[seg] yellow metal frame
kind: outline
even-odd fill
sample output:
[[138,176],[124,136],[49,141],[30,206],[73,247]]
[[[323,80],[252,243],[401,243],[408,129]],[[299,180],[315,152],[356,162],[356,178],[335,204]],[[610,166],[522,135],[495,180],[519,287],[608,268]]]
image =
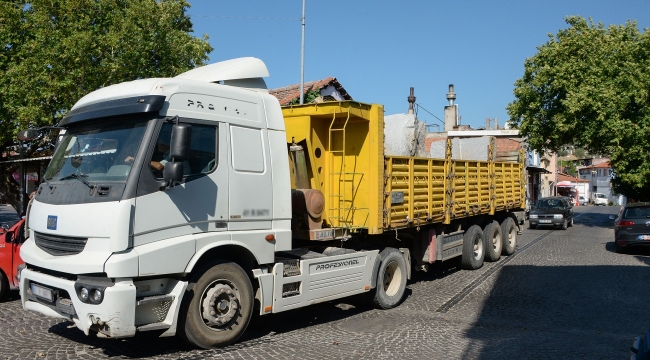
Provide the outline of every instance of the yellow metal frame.
[[384,156],[384,124],[383,109],[381,105],[345,101],[284,107],[283,112],[287,133],[287,143],[305,141],[309,176],[312,188],[322,190],[326,200],[324,215],[328,227],[345,229],[351,232],[365,230],[370,234],[379,234],[386,230],[435,223],[448,224],[455,219],[482,214],[494,214],[498,211],[521,209],[524,204],[524,183],[523,153],[518,163],[498,163],[493,161],[494,141],[487,146],[488,161],[469,161],[452,159],[451,140],[448,139],[444,159],[412,157]]

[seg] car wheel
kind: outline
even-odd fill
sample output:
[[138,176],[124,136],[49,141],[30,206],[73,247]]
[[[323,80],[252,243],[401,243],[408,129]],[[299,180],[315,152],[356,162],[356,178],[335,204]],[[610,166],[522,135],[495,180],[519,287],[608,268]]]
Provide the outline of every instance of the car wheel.
[[619,245],[617,241],[616,240],[614,241],[615,247],[615,252],[618,253],[625,253],[625,248]]
[[563,229],[561,230],[566,230],[568,227],[568,223],[566,219],[565,219],[562,224],[561,228]]
[[529,229],[535,229],[536,227],[536,225],[534,224],[530,224],[529,222]]
[[2,300],[7,293],[9,287],[8,280],[4,273],[0,270],[0,300]]
[[569,227],[573,227],[573,219],[572,217],[568,224]]

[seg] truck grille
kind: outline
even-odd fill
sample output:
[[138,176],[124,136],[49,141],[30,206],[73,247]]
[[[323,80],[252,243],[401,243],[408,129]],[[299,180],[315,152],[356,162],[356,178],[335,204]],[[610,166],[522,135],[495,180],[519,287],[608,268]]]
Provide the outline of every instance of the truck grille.
[[35,243],[39,248],[52,255],[58,256],[79,254],[83,251],[87,241],[87,238],[77,238],[60,236],[35,232]]

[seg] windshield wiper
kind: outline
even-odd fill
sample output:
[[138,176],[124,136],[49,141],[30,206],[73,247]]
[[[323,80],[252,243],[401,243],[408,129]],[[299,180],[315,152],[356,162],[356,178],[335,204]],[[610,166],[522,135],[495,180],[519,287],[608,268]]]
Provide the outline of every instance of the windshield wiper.
[[83,177],[87,177],[87,175],[83,174],[72,173],[68,175],[60,178],[59,180],[64,180],[72,178],[76,178],[83,182],[86,185],[91,189],[95,188],[93,187],[95,186],[91,184]]
[[53,187],[46,177],[41,178],[45,181],[51,191],[53,188]]

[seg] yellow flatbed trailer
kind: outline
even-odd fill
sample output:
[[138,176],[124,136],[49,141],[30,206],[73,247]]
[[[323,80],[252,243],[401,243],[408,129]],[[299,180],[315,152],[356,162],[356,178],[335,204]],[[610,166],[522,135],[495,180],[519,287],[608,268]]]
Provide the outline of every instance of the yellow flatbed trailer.
[[[446,158],[442,159],[420,157],[384,156],[384,112],[383,105],[344,101],[282,107],[284,117],[288,143],[305,143],[308,174],[311,188],[322,191],[325,199],[324,219],[326,227],[353,233],[381,234],[387,231],[436,224],[448,225],[457,220],[484,215],[494,216],[500,213],[521,210],[525,205],[524,172],[523,159],[516,163],[507,162],[455,160],[451,156],[451,141],[447,140]],[[488,154],[494,153],[486,148]]]

